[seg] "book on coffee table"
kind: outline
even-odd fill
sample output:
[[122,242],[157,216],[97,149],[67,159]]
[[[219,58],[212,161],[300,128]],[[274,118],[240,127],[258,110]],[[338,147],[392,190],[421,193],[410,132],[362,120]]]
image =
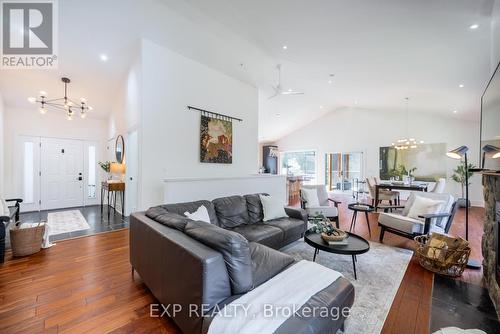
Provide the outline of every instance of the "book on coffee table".
[[328,241],[328,244],[331,246],[344,245],[348,245],[348,241],[346,237],[345,239],[337,241]]

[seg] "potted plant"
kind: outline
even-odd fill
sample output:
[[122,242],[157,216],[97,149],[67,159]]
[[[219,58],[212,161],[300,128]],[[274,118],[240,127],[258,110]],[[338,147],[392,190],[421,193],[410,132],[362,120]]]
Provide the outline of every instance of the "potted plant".
[[99,166],[107,173],[107,178],[109,181],[110,177],[110,169],[111,163],[110,161],[107,161],[103,162],[98,162]]
[[392,169],[389,173],[389,176],[392,177],[397,177],[397,178],[402,180],[405,176],[412,177],[414,177],[414,173],[417,169],[417,167],[409,168],[411,169],[406,169],[406,166],[402,164],[400,164],[396,169]]
[[[469,170],[474,168],[475,168],[475,165],[468,163],[468,165],[466,170],[465,162],[466,161],[461,160],[460,164],[454,169],[454,173],[451,177],[452,180],[460,184],[461,186],[461,198],[459,198],[457,202],[460,207],[465,207],[466,205],[465,192],[466,180],[466,171],[468,169],[469,171],[469,180],[470,181],[470,179],[473,174],[474,173]],[[470,200],[467,205],[470,206]],[[469,186],[471,183],[469,182],[469,183]]]
[[320,233],[322,238],[327,242],[332,241],[336,241],[344,239],[348,236],[346,233],[334,227],[332,223],[328,218],[321,214],[317,213],[309,220],[314,226],[310,229],[316,233]]

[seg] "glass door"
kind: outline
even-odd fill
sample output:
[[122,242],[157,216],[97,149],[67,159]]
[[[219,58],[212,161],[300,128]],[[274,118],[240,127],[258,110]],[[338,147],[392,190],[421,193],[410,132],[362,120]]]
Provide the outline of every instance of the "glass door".
[[359,181],[362,181],[363,174],[362,171],[362,152],[350,152],[348,153],[327,153],[325,159],[326,167],[325,165],[327,187],[329,191],[347,192],[354,191]]

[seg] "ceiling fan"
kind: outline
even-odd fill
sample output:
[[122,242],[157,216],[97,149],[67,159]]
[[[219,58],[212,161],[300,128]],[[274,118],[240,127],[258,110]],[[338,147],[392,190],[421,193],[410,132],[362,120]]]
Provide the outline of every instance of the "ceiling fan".
[[272,86],[273,90],[274,90],[274,94],[268,98],[270,99],[274,98],[279,95],[301,95],[305,93],[298,91],[291,90],[293,89],[283,90],[281,83],[281,64],[277,64],[278,76],[278,82],[277,86]]

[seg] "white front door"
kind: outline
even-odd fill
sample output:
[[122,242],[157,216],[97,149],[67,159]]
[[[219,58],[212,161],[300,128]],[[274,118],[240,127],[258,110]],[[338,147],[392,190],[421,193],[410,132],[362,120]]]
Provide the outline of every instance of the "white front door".
[[46,210],[59,208],[83,206],[84,202],[83,159],[83,142],[78,140],[59,139],[51,138],[41,138],[41,209]]

